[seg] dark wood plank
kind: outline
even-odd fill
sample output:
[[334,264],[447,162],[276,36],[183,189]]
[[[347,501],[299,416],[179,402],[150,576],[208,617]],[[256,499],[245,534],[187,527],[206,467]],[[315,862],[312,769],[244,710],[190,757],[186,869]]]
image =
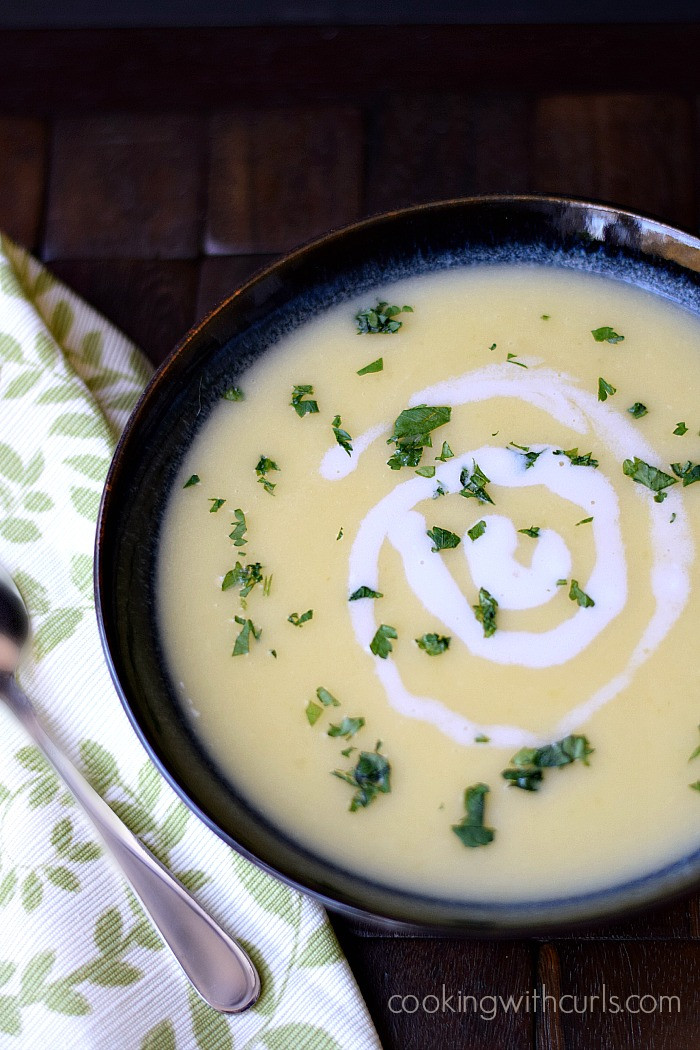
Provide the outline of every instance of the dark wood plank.
[[[656,943],[652,946],[636,942],[615,943],[601,942],[593,944],[559,943],[556,947],[559,964],[559,984],[554,992],[544,985],[546,994],[571,996],[563,1004],[548,1002],[548,1008],[556,1012],[566,1050],[590,1050],[594,1046],[619,1050],[696,1050],[700,1043],[700,1011],[697,992],[700,982],[700,943]],[[678,998],[661,1000],[661,996]]]
[[614,94],[587,96],[560,95],[541,99],[537,105],[535,159],[537,189],[610,201],[688,227],[693,226],[696,218],[692,109],[688,100],[679,96]]
[[257,271],[272,263],[276,257],[275,255],[242,255],[238,256],[214,256],[203,258],[201,265],[196,307],[196,315],[197,321],[229,296]]
[[0,117],[0,229],[29,249],[36,248],[42,215],[46,172],[47,128],[43,121],[34,118]]
[[346,224],[359,216],[362,169],[362,125],[359,111],[352,107],[292,107],[257,111],[220,113],[212,120],[211,153],[206,242],[208,254],[281,252],[333,227]]
[[44,258],[174,258],[195,256],[199,251],[202,183],[202,122],[194,117],[180,114],[143,115],[127,114],[106,114],[97,116],[59,119],[56,124],[52,152],[44,252]]
[[[530,947],[521,941],[501,943],[427,940],[417,943],[409,940],[342,937],[341,941],[377,1027],[384,1050],[531,1050],[533,1043],[533,1016],[524,1009],[508,1008],[495,997],[524,996],[532,987],[533,961]],[[448,1005],[443,1006],[443,992]]]
[[376,98],[388,91],[444,92],[480,91],[496,82],[500,90],[526,92],[596,90],[674,90],[696,92],[700,86],[700,23],[680,25],[498,25],[355,27],[264,27],[109,30],[11,30],[0,34],[0,94],[7,109],[58,112],[68,109],[128,108],[158,110],[175,107],[225,107],[243,100],[259,103]]
[[192,261],[139,260],[54,260],[50,268],[73,289],[137,344],[154,364],[160,364],[194,323],[197,280],[197,264]]
[[524,193],[531,188],[531,172],[533,107],[532,100],[519,94],[507,95],[499,94],[478,96],[471,99],[471,131],[474,155],[474,170],[471,191],[478,194],[499,193]]

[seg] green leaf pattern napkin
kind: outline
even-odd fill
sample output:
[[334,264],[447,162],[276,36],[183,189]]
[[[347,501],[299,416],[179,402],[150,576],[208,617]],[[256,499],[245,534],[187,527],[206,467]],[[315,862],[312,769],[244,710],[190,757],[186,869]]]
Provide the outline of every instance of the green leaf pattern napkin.
[[0,236],[0,560],[11,573],[30,608],[34,642],[19,677],[48,728],[128,826],[145,841],[232,935],[240,938],[261,970],[264,992],[255,1008],[239,1016],[218,1015],[198,998],[124,882],[109,866],[90,826],[50,768],[7,712],[0,709],[0,1049],[92,1050],[377,1050],[379,1044],[364,1003],[320,905],[274,880],[237,855],[192,816],[152,766],[124,715],[104,662],[95,621],[92,588],[92,548],[101,488],[116,440],[148,377],[149,369],[139,351],[16,245]]

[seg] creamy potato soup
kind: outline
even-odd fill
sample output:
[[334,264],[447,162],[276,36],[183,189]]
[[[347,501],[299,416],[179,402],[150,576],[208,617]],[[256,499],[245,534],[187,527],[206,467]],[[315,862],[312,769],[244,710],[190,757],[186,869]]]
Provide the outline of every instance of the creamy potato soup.
[[594,890],[664,866],[698,847],[700,759],[698,664],[700,476],[700,322],[677,306],[622,282],[560,269],[483,265],[398,281],[331,309],[288,334],[245,373],[215,407],[186,456],[168,503],[159,555],[160,621],[172,679],[200,740],[237,787],[270,821],[323,857],[377,881],[439,897],[518,901]]

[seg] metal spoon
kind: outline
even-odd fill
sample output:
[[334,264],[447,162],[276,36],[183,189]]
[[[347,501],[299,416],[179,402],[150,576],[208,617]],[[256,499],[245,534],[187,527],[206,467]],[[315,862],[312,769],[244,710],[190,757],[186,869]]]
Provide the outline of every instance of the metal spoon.
[[184,887],[127,828],[72,764],[40,725],[30,702],[17,684],[14,676],[23,646],[29,636],[29,617],[23,600],[10,576],[0,566],[0,695],[42,752],[55,768],[93,823],[113,859],[128,881],[194,987],[206,1002],[220,1012],[240,1012],[251,1006],[261,993],[259,976],[246,952],[227,935],[195,901]]

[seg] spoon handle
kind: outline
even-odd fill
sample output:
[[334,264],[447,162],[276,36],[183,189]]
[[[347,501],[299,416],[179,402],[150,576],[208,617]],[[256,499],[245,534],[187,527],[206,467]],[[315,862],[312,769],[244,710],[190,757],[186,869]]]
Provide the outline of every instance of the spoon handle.
[[259,976],[246,952],[229,937],[196,902],[184,887],[125,826],[108,805],[93,789],[48,735],[37,720],[33,708],[11,674],[1,674],[0,692],[43,754],[50,761],[92,821],[113,859],[127,880],[194,987],[208,1004],[221,1012],[239,1012],[254,1004],[260,993]]

